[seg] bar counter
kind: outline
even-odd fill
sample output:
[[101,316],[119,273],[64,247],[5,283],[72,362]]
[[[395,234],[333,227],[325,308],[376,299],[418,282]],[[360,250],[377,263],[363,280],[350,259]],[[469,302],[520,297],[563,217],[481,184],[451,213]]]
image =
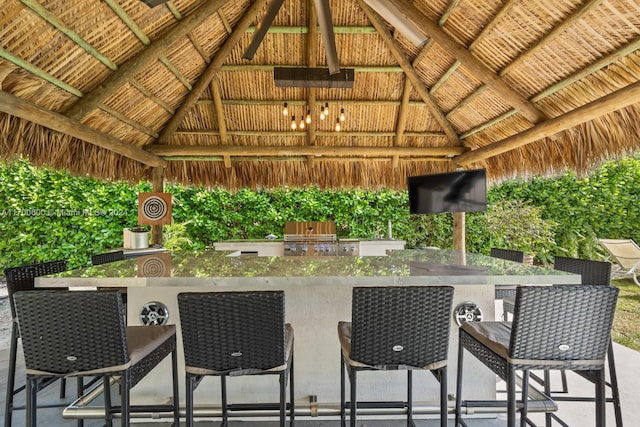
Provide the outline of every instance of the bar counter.
[[[274,257],[239,256],[239,252],[208,251],[199,253],[185,252],[158,254],[75,270],[36,279],[36,287],[125,287],[128,294],[127,315],[130,326],[149,321],[148,308],[160,304],[167,309],[159,315],[168,323],[180,325],[176,297],[179,292],[210,291],[285,290],[286,319],[295,329],[295,379],[296,405],[301,415],[335,416],[339,407],[340,351],[336,328],[338,320],[350,320],[351,304],[351,290],[353,286],[415,286],[450,285],[454,287],[454,307],[471,302],[480,308],[485,319],[494,319],[494,285],[535,284],[539,285],[580,283],[580,276],[542,267],[527,265],[481,255],[434,249],[389,251],[388,256],[358,257]],[[406,375],[398,372],[389,372],[373,376],[360,375],[359,399],[397,401],[405,399]],[[252,402],[277,401],[277,380],[268,376],[257,378],[233,378],[229,383],[229,402],[247,401]],[[475,372],[465,383],[465,399],[493,399],[495,395],[495,376],[472,358],[465,358],[465,372]],[[132,401],[136,403],[164,403],[170,394],[170,386],[161,370],[151,374],[133,390]],[[429,372],[417,374],[414,379],[414,394],[417,408],[429,408],[437,400],[439,386]],[[208,403],[201,407],[202,414],[212,414],[219,401],[219,384],[215,378],[207,378],[196,391],[196,404]],[[449,357],[449,393],[454,394],[455,384],[457,340],[456,317],[453,312]],[[83,321],[99,321],[99,313],[88,313]],[[181,400],[185,392],[181,387]]]

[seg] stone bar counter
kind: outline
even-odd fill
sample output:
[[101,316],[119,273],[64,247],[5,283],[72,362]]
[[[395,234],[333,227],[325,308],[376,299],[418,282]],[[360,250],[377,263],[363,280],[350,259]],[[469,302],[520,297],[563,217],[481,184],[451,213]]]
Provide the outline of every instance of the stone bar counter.
[[[485,319],[494,320],[494,285],[539,285],[580,283],[580,276],[542,267],[517,263],[481,255],[434,249],[389,251],[388,256],[324,257],[238,256],[239,252],[208,251],[199,253],[183,252],[158,254],[36,278],[36,287],[114,287],[127,289],[127,316],[130,325],[164,322],[180,326],[176,294],[191,291],[228,291],[285,290],[286,319],[295,329],[295,381],[296,407],[301,416],[336,417],[339,408],[340,372],[340,350],[337,334],[337,322],[351,319],[351,291],[354,286],[419,286],[450,285],[454,287],[454,308],[472,305]],[[360,375],[359,400],[402,401],[406,396],[406,375],[401,372],[388,372],[374,376]],[[246,378],[232,378],[229,382],[229,402],[277,402],[277,378],[270,376]],[[496,377],[473,358],[465,358],[465,372],[474,374],[465,377],[465,399],[495,399]],[[134,403],[165,403],[170,395],[170,384],[161,368],[153,373],[133,390],[132,399]],[[432,416],[437,408],[438,384],[428,371],[416,375],[413,382],[417,416]],[[196,414],[208,415],[215,414],[220,400],[218,378],[206,378],[196,391]],[[458,313],[454,310],[451,316],[452,325],[449,354],[449,394],[455,394]],[[99,321],[99,313],[79,313],[79,321]],[[363,414],[363,419],[382,416],[404,418],[403,413]],[[181,379],[181,398],[184,402],[184,385]],[[80,412],[88,408],[72,408]]]

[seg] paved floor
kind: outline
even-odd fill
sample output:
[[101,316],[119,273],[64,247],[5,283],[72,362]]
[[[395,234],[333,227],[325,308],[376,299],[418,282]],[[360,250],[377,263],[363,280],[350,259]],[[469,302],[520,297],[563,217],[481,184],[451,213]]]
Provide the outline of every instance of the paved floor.
[[[640,353],[618,345],[614,344],[614,350],[620,385],[624,425],[631,427],[640,426],[640,402],[637,391],[640,385]],[[594,419],[593,403],[580,403],[558,402],[559,409],[557,413],[569,426],[584,427],[595,426]],[[0,342],[0,401],[2,405],[2,412],[0,416],[0,425],[4,425],[4,408],[9,351],[8,347],[9,341],[4,337]],[[38,426],[63,427],[76,426],[76,420],[63,420],[59,409],[41,409],[38,413]],[[574,374],[568,373],[569,387],[572,393],[588,396],[592,394],[593,386]],[[297,427],[319,427],[338,426],[340,422],[334,417],[320,420],[311,418],[297,417]],[[468,420],[469,427],[496,427],[506,425],[506,419],[502,413],[490,418]],[[407,424],[401,421],[372,421],[363,416],[357,427],[399,427]],[[233,427],[247,426],[254,427],[275,427],[277,423],[270,421],[248,421],[232,420],[229,425]],[[135,419],[131,421],[141,427],[164,427],[170,425],[164,420],[143,420]],[[39,400],[48,402],[57,400],[58,386],[55,385],[39,394]],[[13,427],[24,427],[24,411],[17,411],[13,418]],[[440,425],[436,420],[416,420],[417,427],[428,427]],[[615,426],[612,406],[607,404],[607,426]],[[0,335],[6,335],[8,328],[6,316],[0,316]],[[8,300],[0,295],[0,313],[7,310]],[[198,422],[198,426],[219,426],[219,420]],[[89,420],[84,424],[88,427],[102,426],[101,420]],[[532,418],[537,422],[543,424],[543,415],[533,413]],[[19,354],[19,376],[22,375],[23,363]],[[504,383],[497,382],[497,390],[504,390]],[[68,386],[70,395],[72,393],[73,383]],[[449,419],[449,426],[453,426],[453,421]],[[23,402],[23,397],[18,401]]]

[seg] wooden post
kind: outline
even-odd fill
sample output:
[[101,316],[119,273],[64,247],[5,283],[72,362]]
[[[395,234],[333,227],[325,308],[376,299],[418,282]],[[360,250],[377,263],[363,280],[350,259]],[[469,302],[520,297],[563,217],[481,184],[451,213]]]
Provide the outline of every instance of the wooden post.
[[466,251],[465,238],[465,221],[466,217],[464,212],[454,212],[453,215],[453,250],[459,251],[463,253]]
[[[152,178],[152,192],[164,192],[164,168],[158,167],[153,169]],[[162,245],[163,233],[163,225],[152,225],[151,228],[151,245]]]

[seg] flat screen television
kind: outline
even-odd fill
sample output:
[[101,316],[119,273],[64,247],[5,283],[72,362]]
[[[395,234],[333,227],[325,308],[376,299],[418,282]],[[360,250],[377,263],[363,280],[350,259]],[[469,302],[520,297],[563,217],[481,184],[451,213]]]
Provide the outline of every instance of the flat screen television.
[[472,170],[408,177],[407,181],[410,210],[410,214],[420,214],[454,212],[467,212],[484,211],[487,207],[486,169]]

